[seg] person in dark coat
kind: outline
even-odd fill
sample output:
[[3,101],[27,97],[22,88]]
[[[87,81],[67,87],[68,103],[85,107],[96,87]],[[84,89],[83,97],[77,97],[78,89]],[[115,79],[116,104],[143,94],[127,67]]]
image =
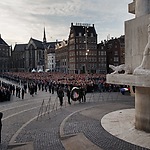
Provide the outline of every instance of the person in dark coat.
[[1,136],[2,124],[2,120],[3,114],[4,113],[0,112],[0,144],[1,142]]
[[14,96],[15,93],[15,85],[12,86],[12,92]]
[[52,94],[54,94],[55,86],[54,82],[53,84],[52,82],[52,88],[51,86]]
[[27,83],[24,84],[24,90],[26,94],[27,92]]
[[24,99],[25,90],[26,89],[22,88],[22,99]]
[[82,86],[80,90],[81,90],[81,96],[82,102],[86,102],[86,89]]
[[50,81],[48,85],[49,93],[51,93],[52,85],[52,83]]
[[20,98],[20,93],[21,89],[22,88],[18,87],[18,98]]
[[64,91],[63,91],[62,87],[59,87],[57,94],[59,98],[60,104],[61,107],[63,104]]
[[71,105],[70,99],[71,95],[70,87],[67,87],[67,91],[68,103],[69,104]]

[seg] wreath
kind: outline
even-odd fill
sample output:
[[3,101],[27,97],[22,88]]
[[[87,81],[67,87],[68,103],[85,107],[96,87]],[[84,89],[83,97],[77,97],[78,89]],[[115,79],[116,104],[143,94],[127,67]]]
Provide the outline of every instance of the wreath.
[[82,96],[81,97],[81,93],[80,88],[76,87],[73,87],[71,91],[71,99],[74,101],[80,100]]

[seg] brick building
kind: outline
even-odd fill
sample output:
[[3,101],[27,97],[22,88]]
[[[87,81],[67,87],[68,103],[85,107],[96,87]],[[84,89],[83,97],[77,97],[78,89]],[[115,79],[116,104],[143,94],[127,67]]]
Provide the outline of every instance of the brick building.
[[105,49],[106,47],[106,51],[107,59],[106,57],[107,63],[107,73],[111,73],[113,71],[109,68],[109,64],[116,66],[121,65],[119,64],[124,64],[125,62],[125,53],[124,55],[125,51],[125,38],[126,37],[122,36],[118,38],[113,38],[107,41],[105,41],[106,44]]
[[120,38],[113,38],[109,40],[105,40],[98,44],[97,43],[97,35],[95,30],[94,25],[84,24],[80,24],[80,23],[73,25],[73,23],[71,23],[70,31],[69,35],[68,42],[64,40],[60,43],[58,43],[55,50],[56,60],[56,71],[60,72],[71,73],[78,73],[76,74],[85,73],[97,73],[106,74],[111,72],[113,71],[109,68],[109,64],[111,64],[117,66],[121,64],[124,64],[125,60],[124,54],[125,48],[125,37],[123,36],[118,37]]
[[69,58],[68,55],[69,57],[68,52],[68,41],[66,40],[64,40],[60,42],[57,42],[55,50],[55,54],[56,66],[56,71],[59,72],[68,73],[69,71],[69,61],[68,63]]
[[97,36],[94,25],[77,23],[78,24],[73,25],[73,23],[71,23],[70,32],[68,40],[68,63],[69,73],[92,73],[90,72],[96,73],[97,67]]
[[77,23],[75,25],[71,22],[70,32],[68,38],[68,40],[64,40],[60,42],[56,41],[57,42],[47,42],[46,38],[45,29],[44,30],[43,42],[36,39],[31,38],[27,44],[16,44],[13,53],[12,51],[12,56],[11,61],[12,71],[30,71],[34,68],[36,71],[41,70],[45,71],[45,70],[61,72],[68,73],[75,73],[79,74],[84,73],[98,73],[105,74],[113,72],[109,67],[109,63],[110,64],[117,66],[121,64],[124,64],[125,60],[124,56],[125,48],[125,36],[121,36],[118,38],[113,38],[109,40],[105,40],[98,44],[97,43],[97,36],[94,25]]
[[102,40],[101,43],[99,43],[97,47],[98,53],[97,52],[98,60],[98,66],[97,70],[98,68],[98,73],[105,74],[107,74],[107,54],[106,56],[107,52],[107,47],[106,49],[107,45],[106,47],[107,42],[105,41],[103,42]]

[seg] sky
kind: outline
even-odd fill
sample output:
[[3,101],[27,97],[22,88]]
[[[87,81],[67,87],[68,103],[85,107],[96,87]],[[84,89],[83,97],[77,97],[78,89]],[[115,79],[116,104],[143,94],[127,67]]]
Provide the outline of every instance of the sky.
[[0,0],[0,32],[1,36],[5,41],[9,45],[21,44],[28,43],[31,37],[43,41],[44,26],[46,31],[46,37],[48,42],[53,42],[57,40],[66,40],[68,39],[71,23],[83,23],[94,24],[98,37],[98,43],[104,40],[108,37],[119,37],[124,34],[124,22],[133,18],[134,18],[134,15],[128,13],[128,4],[134,0]]

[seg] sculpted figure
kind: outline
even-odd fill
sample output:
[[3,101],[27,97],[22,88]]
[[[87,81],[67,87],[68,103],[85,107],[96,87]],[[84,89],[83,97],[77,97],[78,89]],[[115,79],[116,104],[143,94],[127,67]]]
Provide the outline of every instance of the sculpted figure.
[[125,64],[123,64],[118,66],[110,65],[109,64],[109,68],[111,68],[113,70],[115,71],[110,74],[118,74],[120,71],[125,70]]
[[147,74],[145,75],[150,74],[150,69],[148,68],[150,59],[150,25],[149,23],[148,30],[148,42],[144,50],[143,54],[143,58],[140,66],[139,66],[134,70],[133,74]]

